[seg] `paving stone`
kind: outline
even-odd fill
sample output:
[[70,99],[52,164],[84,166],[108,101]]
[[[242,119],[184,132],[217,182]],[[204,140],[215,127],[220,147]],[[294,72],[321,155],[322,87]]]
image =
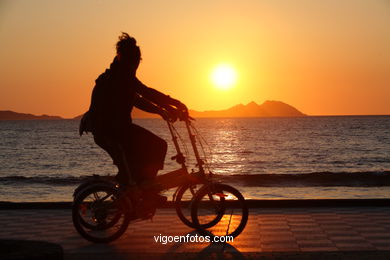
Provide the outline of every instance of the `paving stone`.
[[334,246],[334,243],[331,241],[327,239],[322,239],[320,240],[297,240],[297,244],[301,247],[327,247]]
[[333,251],[338,251],[338,248],[334,246],[322,246],[324,247],[318,246],[301,246],[301,251],[306,252],[310,252]]
[[[367,208],[351,207],[344,208],[300,208],[292,209],[288,208],[270,209],[250,209],[249,221],[246,228],[239,237],[225,247],[232,252],[282,252],[343,251],[390,250],[390,207],[371,207]],[[80,236],[73,227],[71,215],[69,210],[26,210],[0,210],[0,238],[32,239],[57,243],[63,246],[65,254],[92,253],[99,253],[122,252],[128,254],[132,252],[169,253],[181,252],[186,253],[205,253],[222,249],[207,243],[156,243],[153,236],[164,235],[178,236],[190,234],[194,237],[197,233],[190,228],[181,223],[173,209],[159,209],[152,222],[144,221],[131,224],[122,237],[109,244],[94,244],[87,241]]]
[[378,247],[390,247],[390,240],[376,239],[372,239],[374,240],[370,240],[370,242],[373,246]]

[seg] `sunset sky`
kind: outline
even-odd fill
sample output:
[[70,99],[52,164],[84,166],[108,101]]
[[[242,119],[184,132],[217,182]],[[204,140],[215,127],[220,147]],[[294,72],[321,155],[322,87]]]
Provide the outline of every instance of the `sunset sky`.
[[[73,117],[87,110],[94,81],[110,64],[115,54],[115,43],[122,30],[136,38],[142,53],[142,59],[137,76],[147,85],[179,99],[191,109],[199,110],[224,109],[240,103],[244,104],[254,101],[260,104],[266,100],[277,100],[285,102],[310,115],[385,114],[390,114],[390,0],[357,0],[301,1],[279,0],[227,1],[207,0],[189,1],[185,0],[123,1],[84,0],[79,1],[1,0],[0,6],[0,109],[27,113],[59,115],[65,117]],[[213,79],[213,73],[219,65],[227,66],[234,71],[234,82],[228,87],[220,87]]]

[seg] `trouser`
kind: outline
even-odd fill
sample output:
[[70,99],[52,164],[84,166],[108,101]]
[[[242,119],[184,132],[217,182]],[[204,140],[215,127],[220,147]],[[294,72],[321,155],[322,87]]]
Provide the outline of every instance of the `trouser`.
[[152,182],[156,176],[158,171],[159,170],[163,169],[164,162],[167,150],[167,145],[166,141],[149,131],[135,124],[128,124],[120,135],[116,136],[111,136],[99,134],[94,134],[95,143],[105,150],[113,159],[113,163],[117,166],[119,171],[116,177],[117,181],[122,185],[127,185],[132,182],[134,182],[138,184]]

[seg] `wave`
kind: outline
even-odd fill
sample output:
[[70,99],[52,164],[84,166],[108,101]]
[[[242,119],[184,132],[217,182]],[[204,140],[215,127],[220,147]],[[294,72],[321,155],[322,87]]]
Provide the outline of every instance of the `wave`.
[[[301,174],[260,174],[248,175],[244,174],[240,175],[223,175],[213,174],[214,178],[219,181],[225,182],[242,186],[253,187],[293,187],[338,186],[361,187],[375,187],[390,186],[390,171],[382,171],[378,172],[317,172]],[[86,178],[91,177],[92,176],[83,176],[79,177],[69,176],[60,177],[46,176],[35,176],[31,177],[23,176],[5,176],[0,178],[0,185],[23,185],[42,184],[56,186],[73,186],[79,184]],[[103,176],[112,180],[113,176]]]
[[226,176],[216,175],[216,178],[225,182],[236,183],[243,186],[260,187],[306,187],[321,186],[325,187],[332,186],[366,187],[373,187],[390,186],[390,171],[383,171],[379,172],[317,172],[301,174],[275,174],[235,175]]
[[25,176],[6,176],[4,177],[0,177],[0,184],[10,185],[19,184],[37,184],[58,185],[62,186],[65,185],[71,185],[78,184],[85,178],[83,177],[74,177],[70,176],[64,177],[42,176],[27,177]]

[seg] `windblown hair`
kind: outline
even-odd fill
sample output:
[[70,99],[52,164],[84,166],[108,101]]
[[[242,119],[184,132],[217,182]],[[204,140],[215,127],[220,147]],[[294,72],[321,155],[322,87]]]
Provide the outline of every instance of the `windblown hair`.
[[118,54],[123,57],[133,59],[140,61],[141,59],[141,54],[140,49],[136,44],[136,40],[128,34],[122,31],[122,35],[118,36],[119,40],[116,45],[116,49],[117,53]]

